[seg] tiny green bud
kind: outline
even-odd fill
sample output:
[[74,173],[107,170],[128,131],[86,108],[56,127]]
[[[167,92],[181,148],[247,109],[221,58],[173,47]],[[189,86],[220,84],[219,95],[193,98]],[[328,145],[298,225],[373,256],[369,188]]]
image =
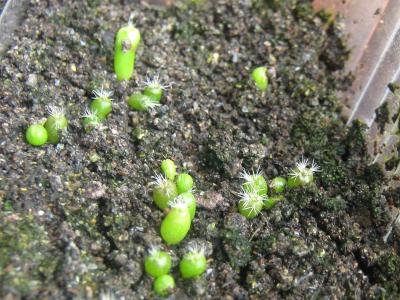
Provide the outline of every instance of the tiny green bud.
[[190,215],[186,202],[180,200],[176,200],[171,205],[171,209],[167,215],[162,222],[160,230],[161,236],[165,242],[169,245],[173,245],[177,244],[183,240],[186,236],[189,231],[191,226],[191,222]]
[[156,248],[152,248],[150,251],[148,256],[146,256],[144,264],[145,266],[145,270],[147,274],[155,278],[159,277],[165,274],[168,274],[171,268],[171,257],[167,252],[163,251],[160,250]]
[[240,174],[240,178],[244,179],[243,187],[246,191],[251,192],[255,191],[256,192],[261,196],[263,196],[267,195],[268,190],[268,186],[266,181],[259,171],[254,172],[250,173],[245,170]]
[[252,72],[251,76],[254,81],[257,88],[262,91],[266,91],[267,87],[268,89],[268,85],[267,68],[265,67],[256,67]]
[[270,186],[272,190],[276,193],[282,193],[284,190],[287,183],[286,179],[282,177],[275,177],[271,182]]
[[313,182],[314,178],[314,173],[319,171],[320,169],[318,165],[313,161],[309,162],[309,160],[304,158],[301,159],[301,160],[297,162],[295,168],[293,168],[289,174],[289,176],[287,184],[289,188],[292,188],[311,184]]
[[26,132],[26,139],[28,143],[34,146],[40,146],[46,143],[48,139],[48,135],[47,131],[43,125],[39,124],[33,124],[28,127],[28,128]]
[[136,92],[129,97],[128,101],[128,105],[133,109],[139,111],[147,111],[153,109],[161,104],[153,100],[147,96],[139,92]]
[[162,161],[161,165],[161,169],[167,178],[171,180],[174,180],[176,175],[176,166],[174,162],[170,159],[166,159]]
[[249,219],[251,219],[255,217],[260,213],[263,208],[265,199],[266,199],[266,195],[261,195],[255,190],[250,190],[250,191],[243,187],[241,193],[239,193],[240,198],[238,206],[239,212],[240,214]]
[[47,131],[48,135],[48,142],[53,144],[57,144],[59,141],[59,131],[65,131],[67,130],[68,122],[67,118],[65,116],[64,110],[61,108],[50,106],[49,105],[48,110],[48,111],[50,115],[46,121],[44,125]]
[[165,274],[155,279],[154,283],[153,284],[153,290],[160,296],[167,296],[173,293],[173,291],[175,287],[175,281],[173,277],[171,275]]
[[154,177],[155,181],[153,183],[155,187],[154,187],[152,195],[154,201],[157,206],[162,210],[168,207],[169,203],[174,199],[176,198],[178,194],[177,190],[176,185],[173,181],[167,179],[163,176],[162,175],[158,175]]
[[116,35],[115,45],[114,62],[114,66],[115,72],[119,81],[124,80],[129,80],[132,76],[134,70],[135,58],[135,53],[140,41],[140,31],[131,24],[130,24],[119,29]]
[[186,203],[188,208],[191,220],[194,218],[196,210],[196,200],[194,195],[190,192],[186,192],[181,194],[177,197],[177,200],[180,200]]
[[97,115],[96,113],[89,109],[86,109],[84,114],[83,115],[83,126],[86,132],[90,132],[91,131],[95,128],[99,126],[101,124],[101,120],[100,119]]
[[154,101],[158,102],[159,103],[163,94],[163,91],[169,88],[172,84],[166,85],[161,84],[160,80],[159,79],[159,75],[157,75],[153,77],[153,79],[148,78],[143,82],[144,90],[143,92],[145,96],[147,96]]
[[102,89],[101,89],[93,91],[95,97],[93,100],[90,105],[90,110],[94,112],[98,117],[100,120],[104,120],[111,111],[112,109],[112,99],[109,97],[113,96],[111,91],[106,91]]
[[284,199],[282,195],[277,195],[279,196],[273,196],[266,198],[265,197],[264,204],[264,208],[267,209],[272,209],[278,202],[283,200]]
[[190,249],[189,248],[189,252],[185,254],[180,263],[179,267],[181,275],[184,279],[187,279],[197,277],[204,273],[207,267],[207,262],[206,258],[204,254],[204,249],[202,248],[195,247]]
[[193,187],[193,179],[189,174],[185,173],[182,173],[178,175],[176,182],[177,187],[179,195],[180,194],[190,191]]

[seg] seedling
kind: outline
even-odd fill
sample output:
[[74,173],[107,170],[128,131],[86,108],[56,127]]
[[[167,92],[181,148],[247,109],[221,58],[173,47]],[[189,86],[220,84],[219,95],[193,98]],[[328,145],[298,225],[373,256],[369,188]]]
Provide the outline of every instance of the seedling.
[[240,178],[244,179],[245,182],[243,184],[243,189],[248,192],[255,192],[259,194],[260,196],[264,196],[267,195],[268,190],[268,186],[266,181],[259,170],[255,171],[251,173],[245,170],[239,174]]
[[124,80],[129,80],[132,76],[134,69],[136,50],[139,44],[141,39],[139,30],[132,25],[131,21],[125,26],[119,29],[116,35],[115,46],[114,62],[114,66],[115,72],[119,81]]
[[147,77],[145,81],[141,84],[145,87],[144,88],[143,94],[153,100],[159,103],[162,97],[164,91],[171,87],[173,83],[167,84],[163,84],[160,82],[159,75],[156,75],[152,78]]
[[276,204],[284,199],[282,195],[278,195],[276,196],[272,196],[265,198],[264,203],[264,208],[268,210],[274,208]]
[[181,199],[177,198],[176,200],[171,203],[171,209],[167,215],[162,222],[160,230],[161,236],[165,242],[169,245],[173,245],[177,244],[183,240],[186,236],[190,229],[191,225],[191,219],[187,203]]
[[289,188],[291,188],[308,185],[312,183],[314,178],[314,173],[320,171],[320,167],[312,160],[311,163],[309,160],[302,157],[296,164],[295,168],[293,168],[289,174],[289,176],[287,184]]
[[156,175],[152,184],[153,185],[155,186],[153,190],[152,196],[155,203],[161,210],[163,210],[168,207],[169,203],[174,199],[175,199],[178,194],[177,188],[175,183],[172,181],[166,178],[162,175]]
[[170,159],[166,159],[162,161],[161,165],[161,169],[165,175],[167,179],[172,180],[174,180],[176,175],[176,166],[174,162]]
[[251,77],[254,81],[257,88],[263,92],[267,90],[268,86],[268,82],[267,69],[266,67],[258,67],[254,69],[251,74]]
[[153,247],[152,247],[149,252],[149,256],[146,256],[144,264],[145,266],[145,270],[147,274],[155,278],[157,278],[165,274],[168,274],[171,268],[171,257],[167,252],[163,251],[162,252],[159,248]]
[[33,124],[28,127],[25,135],[28,143],[34,146],[40,146],[46,143],[48,139],[48,133],[44,126],[40,124]]
[[275,177],[271,182],[270,187],[273,192],[278,193],[282,193],[284,190],[287,183],[286,179],[282,177]]
[[173,277],[170,275],[166,274],[159,277],[155,280],[153,285],[153,289],[157,295],[161,296],[167,296],[170,294],[172,294],[175,287],[175,281]]
[[149,97],[139,92],[136,92],[130,96],[128,100],[128,105],[133,109],[139,111],[146,111],[151,110],[160,105],[159,103],[153,100]]
[[184,279],[187,279],[197,277],[204,273],[207,267],[207,262],[206,258],[204,254],[205,251],[203,247],[196,246],[189,249],[188,253],[185,254],[180,263],[179,267],[181,275]]
[[187,173],[182,173],[178,175],[176,182],[177,187],[178,191],[178,194],[181,194],[192,190],[193,186],[193,178]]
[[48,142],[53,144],[57,144],[59,141],[59,132],[61,131],[65,131],[67,130],[68,122],[67,118],[65,117],[65,113],[63,108],[56,107],[52,106],[48,106],[48,111],[50,115],[46,121],[44,125],[45,129],[47,130],[48,136]]
[[264,202],[267,198],[268,197],[264,194],[260,194],[257,190],[253,189],[246,188],[243,186],[241,191],[239,194],[240,198],[238,206],[239,212],[240,214],[249,219],[251,219],[255,217],[260,213],[263,208],[264,204]]
[[99,120],[104,120],[111,111],[112,109],[112,99],[111,97],[113,93],[111,91],[107,91],[102,88],[97,90],[93,91],[93,93],[95,96],[93,100],[90,105],[90,110],[96,114],[98,116]]
[[196,210],[196,199],[194,195],[190,192],[187,192],[180,194],[177,198],[178,201],[182,201],[185,202],[188,208],[190,216],[190,219],[193,220]]
[[101,125],[101,121],[96,112],[92,111],[92,110],[87,108],[84,113],[82,117],[83,117],[83,126],[86,132],[89,132]]

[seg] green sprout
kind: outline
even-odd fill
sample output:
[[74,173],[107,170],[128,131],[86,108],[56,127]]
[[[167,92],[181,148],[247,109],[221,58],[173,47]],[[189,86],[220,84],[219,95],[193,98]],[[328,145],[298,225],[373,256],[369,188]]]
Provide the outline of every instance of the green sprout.
[[264,208],[268,210],[274,208],[276,204],[284,199],[282,195],[278,195],[276,196],[271,196],[267,198],[265,198],[264,203]]
[[267,68],[262,66],[254,69],[251,74],[251,77],[254,81],[257,88],[262,91],[266,91],[268,87],[268,83]]
[[171,257],[167,252],[163,251],[162,252],[159,248],[153,247],[152,246],[150,250],[148,256],[146,256],[144,263],[146,273],[151,276],[155,278],[157,278],[165,274],[168,274],[171,268]]
[[308,185],[312,183],[314,179],[314,173],[320,171],[320,167],[312,160],[311,162],[303,157],[296,164],[295,168],[293,168],[289,174],[289,176],[287,184],[289,188],[291,188]]
[[179,267],[181,275],[184,279],[187,279],[197,277],[204,273],[207,267],[207,262],[206,258],[204,254],[205,251],[203,247],[194,246],[194,247],[189,248],[189,252],[185,254],[180,263]]
[[125,80],[129,80],[132,76],[134,69],[136,50],[139,44],[141,39],[139,30],[133,26],[130,20],[128,25],[123,27],[119,29],[116,35],[115,43],[114,64],[114,68],[118,81]]
[[165,242],[169,245],[173,245],[177,244],[183,240],[186,236],[190,229],[191,225],[191,220],[189,211],[187,203],[181,199],[177,198],[170,204],[171,208],[167,215],[162,222],[160,230],[161,236]]
[[172,181],[166,178],[162,175],[157,175],[153,177],[154,181],[153,180],[152,185],[154,185],[154,188],[152,193],[152,197],[156,205],[162,210],[166,209],[169,205],[170,202],[174,199],[175,199],[178,194],[176,184]]
[[178,194],[181,194],[192,190],[193,186],[193,178],[187,173],[182,173],[178,175],[176,182],[177,187],[178,191]]
[[130,96],[128,100],[128,105],[133,109],[139,111],[146,111],[151,110],[160,105],[159,103],[153,100],[149,97],[139,92],[136,92]]
[[34,146],[40,146],[46,143],[48,139],[48,133],[46,129],[43,125],[39,124],[32,124],[27,128],[25,136],[28,143]]
[[82,117],[83,117],[83,126],[86,132],[90,132],[91,131],[95,128],[99,127],[101,123],[101,121],[96,112],[95,112],[88,108],[86,108],[86,109]]
[[95,112],[99,119],[100,120],[104,120],[111,111],[112,109],[112,99],[111,97],[113,93],[111,91],[107,91],[102,88],[97,90],[93,91],[93,93],[95,96],[93,100],[90,105],[90,111]]
[[152,79],[148,77],[146,79],[141,85],[143,84],[144,88],[143,94],[148,97],[154,101],[159,103],[162,97],[163,93],[163,91],[169,88],[170,88],[173,83],[167,84],[169,85],[164,85],[160,82],[159,75],[155,75]]
[[276,193],[282,193],[284,190],[287,183],[286,179],[282,177],[276,177],[271,181],[270,186],[272,191]]
[[161,169],[165,175],[167,179],[172,180],[174,180],[176,175],[176,166],[174,162],[170,159],[166,159],[162,161],[161,165]]
[[264,206],[264,202],[267,198],[267,196],[259,193],[257,190],[253,189],[249,189],[242,186],[242,190],[239,194],[240,198],[238,206],[239,212],[240,214],[249,219],[251,219],[257,216],[262,210]]
[[159,277],[154,281],[153,285],[153,289],[157,295],[161,296],[167,296],[173,293],[173,291],[175,287],[175,281],[173,277],[170,275],[166,274]]
[[186,192],[181,194],[177,197],[177,199],[182,201],[185,202],[188,208],[190,216],[190,219],[193,220],[196,210],[196,199],[194,195],[190,192]]
[[65,117],[65,113],[63,108],[55,107],[50,105],[47,109],[50,115],[44,124],[45,129],[46,128],[48,135],[48,142],[53,144],[57,144],[59,141],[59,132],[61,131],[65,131],[67,130],[68,122],[67,118]]
[[243,187],[245,191],[252,192],[257,192],[260,196],[264,196],[267,195],[268,190],[268,186],[266,181],[259,170],[255,171],[251,173],[245,170],[240,173],[240,178],[244,179]]

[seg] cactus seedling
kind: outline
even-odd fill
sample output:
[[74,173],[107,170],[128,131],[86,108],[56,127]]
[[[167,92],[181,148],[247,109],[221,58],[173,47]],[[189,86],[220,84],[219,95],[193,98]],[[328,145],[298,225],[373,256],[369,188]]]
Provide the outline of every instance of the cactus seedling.
[[182,173],[178,175],[176,182],[176,183],[179,195],[180,194],[190,191],[193,187],[193,177],[186,173]]
[[207,262],[206,258],[204,254],[204,248],[196,246],[189,249],[188,253],[186,253],[180,263],[179,267],[181,275],[184,279],[194,278],[203,274],[207,267]]
[[289,188],[292,188],[307,185],[312,183],[314,178],[314,173],[320,171],[320,169],[318,165],[313,161],[310,162],[309,160],[302,157],[296,164],[295,168],[293,168],[289,174],[288,182],[287,183]]
[[251,76],[257,88],[263,92],[267,90],[268,86],[267,68],[262,66],[256,68],[252,71]]
[[100,125],[101,121],[97,114],[93,111],[90,109],[86,109],[82,117],[83,117],[83,126],[86,132],[89,132]]
[[268,186],[266,181],[259,170],[256,171],[251,173],[244,170],[244,171],[240,173],[240,178],[244,179],[245,181],[243,185],[244,190],[248,192],[255,192],[259,194],[260,196],[264,196],[267,195],[268,190]]
[[57,144],[59,141],[59,131],[65,131],[67,130],[68,122],[67,118],[65,116],[64,109],[59,107],[49,106],[48,111],[50,115],[46,121],[44,125],[47,131],[48,135],[48,142],[53,144]]
[[282,193],[284,190],[287,183],[286,179],[282,177],[275,177],[271,182],[270,186],[272,191],[274,191],[276,193]]
[[196,210],[196,199],[194,195],[190,192],[186,192],[181,194],[176,198],[186,203],[188,208],[191,220],[194,218]]
[[133,109],[139,111],[146,111],[151,110],[156,107],[160,105],[159,103],[153,100],[149,97],[139,92],[136,92],[129,97],[128,101],[128,105]]
[[169,88],[170,88],[173,83],[166,85],[164,85],[160,82],[159,75],[155,75],[152,79],[150,78],[146,78],[146,80],[141,84],[145,87],[144,88],[143,94],[148,97],[154,101],[159,103],[163,94],[163,91]]
[[48,139],[48,135],[47,131],[43,125],[39,124],[33,124],[28,127],[28,128],[25,135],[28,143],[34,146],[40,146],[46,143]]
[[239,212],[240,214],[249,219],[251,219],[255,217],[260,213],[263,208],[264,204],[264,202],[267,198],[265,194],[264,195],[260,195],[258,191],[254,189],[248,189],[243,186],[241,191],[239,194],[240,198],[238,206]]
[[93,93],[95,96],[93,100],[90,105],[90,110],[95,113],[98,116],[99,120],[104,120],[111,111],[112,109],[112,93],[111,91],[107,91],[102,88],[101,89],[95,90]]
[[171,256],[166,252],[159,249],[155,247],[152,247],[149,252],[149,256],[146,256],[144,264],[145,266],[145,270],[147,274],[155,278],[157,278],[165,274],[168,274],[171,268]]
[[117,80],[129,80],[132,76],[134,69],[136,50],[139,44],[140,40],[140,33],[138,29],[134,27],[130,21],[127,25],[119,29],[116,35],[115,43],[114,64],[114,69],[117,76]]
[[168,207],[169,204],[178,194],[176,186],[174,182],[168,179],[161,175],[156,175],[154,179],[153,185],[155,186],[153,190],[152,196],[155,203],[158,207],[162,210]]
[[175,281],[173,277],[170,275],[166,274],[159,277],[154,281],[153,285],[153,289],[157,295],[161,296],[167,296],[172,293],[175,287]]
[[170,159],[166,159],[162,161],[161,165],[161,169],[165,175],[167,179],[172,180],[174,180],[176,175],[176,166],[174,162]]
[[186,236],[190,229],[191,225],[191,220],[189,211],[187,203],[181,199],[177,198],[176,200],[171,203],[171,209],[167,215],[162,222],[160,230],[161,236],[165,242],[169,245],[173,245],[177,244],[183,240]]

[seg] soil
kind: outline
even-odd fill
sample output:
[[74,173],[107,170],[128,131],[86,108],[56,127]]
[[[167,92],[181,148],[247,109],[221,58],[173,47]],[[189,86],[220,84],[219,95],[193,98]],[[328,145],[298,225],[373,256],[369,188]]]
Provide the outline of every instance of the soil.
[[[358,122],[347,128],[340,116],[340,93],[351,81],[341,71],[348,54],[338,25],[328,15],[313,12],[308,1],[249,1],[204,1],[196,3],[178,3],[166,9],[146,6],[133,1],[92,1],[31,0],[24,19],[0,65],[1,178],[0,185],[0,297],[7,299],[92,299],[109,290],[118,299],[157,299],[152,290],[152,280],[143,273],[143,260],[150,245],[162,245],[159,228],[163,215],[152,202],[150,183],[164,157],[173,158],[181,171],[186,170],[194,177],[198,209],[188,237],[179,245],[165,248],[173,255],[173,273],[178,285],[170,299],[394,299],[400,296],[399,231],[394,230],[383,240],[393,219],[390,208],[399,204],[398,192],[386,190],[384,174],[378,165],[370,165],[364,138],[364,126]],[[240,171],[259,168],[269,180],[278,175],[285,176],[303,155],[316,161],[321,167],[312,186],[285,191],[285,200],[253,220],[247,220],[237,212]],[[113,43],[115,31],[127,22],[131,13],[143,37],[138,49],[134,80],[122,83],[116,81],[113,71]],[[36,148],[25,143],[24,132],[29,124],[47,119],[47,105],[64,106],[70,123],[59,144]],[[163,83],[175,83],[164,95],[161,106],[150,112],[133,112],[128,109],[126,98],[138,88],[136,81],[159,73]],[[81,115],[90,102],[93,89],[101,86],[114,92],[113,111],[101,128],[86,134],[82,127]],[[208,270],[199,278],[185,282],[179,277],[177,265],[187,246],[194,242],[207,246]],[[270,86],[266,93],[258,92],[248,78],[251,70],[260,65],[268,66]]]

